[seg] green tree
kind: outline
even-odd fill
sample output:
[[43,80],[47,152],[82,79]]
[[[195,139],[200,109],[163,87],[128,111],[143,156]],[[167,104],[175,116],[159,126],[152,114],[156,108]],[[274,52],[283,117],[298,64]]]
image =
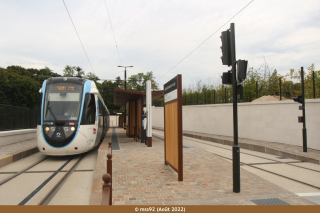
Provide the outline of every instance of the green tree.
[[151,80],[151,86],[153,90],[157,90],[159,89],[157,83],[155,82],[155,78],[152,71],[145,73],[139,73],[135,75],[130,76],[127,83],[127,90],[144,91],[146,90],[145,87],[147,81],[150,80]]
[[39,70],[40,71],[36,70],[36,72],[32,75],[34,75],[36,80],[42,85],[42,83],[45,81],[43,80],[53,77],[57,77],[62,75],[52,72],[54,71],[47,67],[44,68]]
[[83,78],[85,76],[85,72],[84,71],[81,67],[77,66],[76,68],[75,66],[75,71],[77,72],[76,77]]
[[90,80],[95,81],[95,82],[99,80],[99,77],[93,73],[91,72],[90,72],[85,76],[84,77],[84,78]]
[[24,107],[35,108],[39,108],[39,97],[40,99],[39,91],[41,84],[37,82],[33,74],[26,69],[18,66],[11,66],[6,69],[1,68],[0,73],[1,80],[0,81],[0,103],[5,104]]
[[75,76],[75,67],[72,67],[68,65],[64,68],[63,72],[63,76],[71,76],[69,77]]

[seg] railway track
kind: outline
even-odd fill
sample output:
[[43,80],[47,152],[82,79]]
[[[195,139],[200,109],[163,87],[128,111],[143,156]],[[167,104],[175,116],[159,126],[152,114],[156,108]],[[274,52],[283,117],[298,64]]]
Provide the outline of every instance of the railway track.
[[[84,153],[76,156],[56,157],[45,157],[24,168],[17,172],[13,171],[0,171],[0,175],[11,175],[0,182],[0,191],[6,193],[7,198],[0,195],[0,205],[48,205],[67,180],[75,171],[77,167],[83,159],[88,153]],[[87,171],[94,171],[92,170],[84,170]],[[20,187],[20,194],[19,192]]]
[[[295,167],[301,169],[309,171],[315,174],[320,174],[320,171],[311,168],[307,168],[303,166],[295,165],[294,164],[294,163],[298,163],[302,162],[297,160],[289,162],[280,161],[273,159],[253,154],[243,152],[241,155],[245,155],[269,161],[270,162],[262,163],[246,163],[240,160],[240,165],[247,166],[256,169],[287,179],[304,185],[315,189],[320,190],[320,186],[316,186],[316,185],[287,176],[288,175],[284,175],[259,167],[260,166],[266,164],[283,164],[287,165],[291,167]],[[202,146],[213,147],[219,149],[226,150],[230,151],[230,148],[222,147],[222,145],[216,145],[211,143],[213,142],[203,142],[199,139],[194,139],[187,137],[184,136],[183,138],[189,141],[194,142],[200,144],[202,144]],[[224,155],[215,153],[212,151],[211,153],[215,155],[223,158],[232,161],[232,158]],[[163,136],[153,134],[153,136],[159,139],[163,140]]]

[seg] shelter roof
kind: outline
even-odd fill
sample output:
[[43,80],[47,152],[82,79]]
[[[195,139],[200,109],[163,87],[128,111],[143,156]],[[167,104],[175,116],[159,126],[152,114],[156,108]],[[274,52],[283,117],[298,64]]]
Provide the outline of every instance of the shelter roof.
[[[114,104],[116,105],[125,106],[128,101],[132,100],[136,100],[142,96],[143,96],[143,104],[145,104],[146,96],[146,92],[137,91],[118,89],[114,89]],[[154,100],[164,95],[164,91],[162,90],[158,91],[152,91],[152,100]]]

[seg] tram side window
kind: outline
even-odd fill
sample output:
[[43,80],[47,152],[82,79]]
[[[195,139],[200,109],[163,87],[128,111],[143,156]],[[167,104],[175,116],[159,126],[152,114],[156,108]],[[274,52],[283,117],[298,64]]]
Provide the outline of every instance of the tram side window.
[[99,116],[103,116],[104,107],[100,99],[99,100]]
[[95,124],[96,112],[95,99],[94,94],[91,94],[87,93],[85,99],[85,106],[82,121],[81,123],[84,124]]

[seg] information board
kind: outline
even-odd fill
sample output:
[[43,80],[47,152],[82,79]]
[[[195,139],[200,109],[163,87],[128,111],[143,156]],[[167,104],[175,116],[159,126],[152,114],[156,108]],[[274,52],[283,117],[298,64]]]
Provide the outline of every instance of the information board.
[[164,152],[165,164],[168,164],[172,168],[178,173],[178,180],[183,182],[183,155],[182,132],[182,79],[181,75],[178,75],[172,79],[165,84],[164,85],[164,147],[165,151]]

